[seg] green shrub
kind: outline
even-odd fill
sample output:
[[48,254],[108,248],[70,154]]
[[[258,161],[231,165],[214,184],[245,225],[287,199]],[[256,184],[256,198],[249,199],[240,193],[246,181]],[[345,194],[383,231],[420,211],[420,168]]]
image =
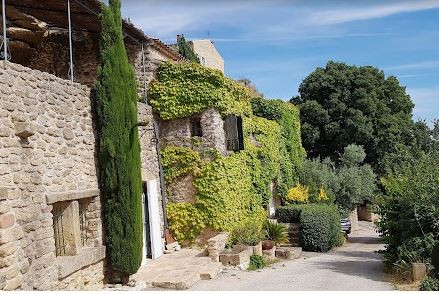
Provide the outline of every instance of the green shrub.
[[301,239],[303,249],[307,251],[311,251],[326,252],[338,244],[341,229],[340,220],[340,215],[335,205],[329,205],[310,204],[308,205],[303,205],[300,215]]
[[277,208],[275,214],[277,219],[279,223],[296,223],[300,222],[300,213],[302,209],[303,205],[292,205],[290,206],[285,206]]
[[345,233],[344,232],[341,232],[340,231],[339,236],[336,243],[335,244],[336,248],[337,247],[343,246],[346,241]]
[[254,224],[252,221],[246,221],[241,225],[237,226],[232,232],[229,238],[230,243],[234,245],[239,244],[254,246],[258,244],[264,237],[261,225]]
[[420,291],[439,291],[439,279],[432,277],[426,277],[423,281],[420,286]]
[[248,269],[249,270],[261,269],[265,267],[265,262],[262,256],[257,255],[254,255],[250,256],[250,263]]
[[283,243],[287,243],[288,241],[288,233],[286,227],[280,224],[273,223],[267,220],[265,224],[264,225],[265,232],[265,236],[267,240],[271,240],[275,242],[276,245]]

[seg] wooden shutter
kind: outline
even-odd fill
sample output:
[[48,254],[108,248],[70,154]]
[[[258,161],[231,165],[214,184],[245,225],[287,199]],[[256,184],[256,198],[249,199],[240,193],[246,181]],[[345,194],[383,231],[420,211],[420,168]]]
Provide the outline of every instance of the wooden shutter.
[[234,115],[228,115],[225,119],[225,123],[224,125],[226,137],[226,146],[227,150],[232,151],[244,150],[243,135],[242,118]]

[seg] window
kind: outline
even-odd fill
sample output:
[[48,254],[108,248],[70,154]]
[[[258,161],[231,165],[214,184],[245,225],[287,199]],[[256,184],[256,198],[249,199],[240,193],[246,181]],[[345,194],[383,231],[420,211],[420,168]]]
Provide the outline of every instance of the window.
[[88,220],[87,210],[90,200],[83,199],[79,201],[76,200],[72,201],[67,201],[57,202],[53,204],[53,225],[55,241],[56,256],[71,256],[76,255],[80,252],[82,247],[86,247],[88,239],[87,233],[88,225],[89,225]]
[[83,247],[87,246],[87,239],[88,241],[87,233],[88,221],[87,214],[87,210],[89,202],[84,201],[80,201],[79,204],[79,214],[80,228],[81,240],[81,244]]
[[224,125],[225,132],[226,138],[226,149],[230,151],[237,151],[244,150],[243,133],[242,118],[238,116],[234,115],[228,115],[225,120]]
[[53,224],[55,240],[56,254],[56,256],[61,256],[66,255],[66,245],[64,235],[64,211],[62,206],[61,204],[63,203],[55,203],[53,206]]
[[192,118],[191,121],[191,137],[201,137],[203,136],[201,123],[201,119],[199,118]]

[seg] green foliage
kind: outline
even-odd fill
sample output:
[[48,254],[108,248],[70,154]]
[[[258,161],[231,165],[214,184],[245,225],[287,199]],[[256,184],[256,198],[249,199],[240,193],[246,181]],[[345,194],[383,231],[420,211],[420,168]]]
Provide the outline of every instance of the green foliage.
[[293,105],[280,100],[266,100],[260,97],[251,100],[252,109],[255,116],[262,117],[266,119],[276,121],[280,126],[282,138],[280,142],[280,160],[281,164],[280,169],[280,176],[278,179],[278,193],[283,197],[287,196],[287,191],[297,179],[297,171],[302,165],[303,161],[306,156],[305,151],[302,146],[300,135],[300,121],[298,108]]
[[439,279],[434,277],[431,277],[427,276],[422,282],[420,286],[420,291],[439,291]]
[[434,247],[433,247],[431,255],[431,262],[434,267],[437,273],[438,272],[439,274],[439,243],[438,241]]
[[311,251],[326,252],[338,244],[339,244],[339,240],[341,228],[340,221],[340,216],[336,206],[320,204],[310,204],[302,206],[300,216],[300,221],[302,241],[302,246],[304,250]]
[[183,176],[187,174],[196,172],[200,167],[202,163],[199,153],[195,151],[190,148],[184,147],[180,147],[169,145],[165,149],[161,151],[162,160],[162,164],[164,169],[164,176],[166,181],[170,182],[181,176]]
[[276,219],[281,223],[296,223],[300,222],[300,215],[303,205],[290,205],[288,206],[284,206],[276,208]]
[[299,177],[301,183],[309,187],[309,194],[310,202],[314,203],[319,202],[318,198],[320,191],[320,187],[324,189],[328,198],[327,203],[334,203],[335,199],[335,194],[339,189],[339,183],[336,171],[333,165],[335,164],[328,159],[321,161],[318,159],[306,159],[303,164],[298,173]]
[[193,62],[200,63],[199,59],[193,50],[190,46],[186,41],[183,35],[180,35],[182,36],[178,39],[178,43],[177,44],[179,53],[187,59]]
[[274,241],[276,245],[286,243],[288,242],[288,233],[286,227],[280,224],[271,222],[267,220],[264,224],[265,236],[266,239],[269,240]]
[[376,171],[383,172],[382,159],[385,154],[394,152],[399,144],[406,145],[416,145],[414,133],[415,127],[412,118],[413,103],[405,90],[394,76],[386,77],[382,71],[370,66],[358,67],[330,61],[325,68],[318,68],[303,81],[299,88],[300,96],[290,100],[299,106],[301,115],[303,145],[311,157],[331,157],[334,161],[346,145],[353,144],[365,146],[366,162],[372,165]]
[[100,165],[100,183],[105,213],[104,213],[106,228],[106,244],[110,261],[113,268],[126,275],[135,273],[140,266],[142,258],[142,217],[141,196],[142,192],[140,162],[140,147],[137,126],[137,89],[134,71],[128,61],[123,39],[120,0],[110,0],[110,6],[102,5],[101,23],[102,29],[100,46],[101,50],[101,62],[98,72],[97,90],[100,139],[99,159]]
[[366,154],[363,147],[358,145],[352,144],[351,144],[344,148],[344,152],[340,159],[342,165],[348,167],[358,166],[358,165],[362,164],[365,159],[366,155]]
[[[273,180],[282,189],[286,191],[293,182],[296,166],[301,164],[305,155],[301,146],[299,114],[297,108],[289,103],[278,100],[271,102],[278,110],[276,121],[259,116],[253,116],[250,101],[251,92],[247,87],[225,77],[221,72],[192,63],[175,64],[170,62],[160,65],[157,78],[151,85],[149,91],[150,103],[163,120],[168,120],[186,117],[212,107],[217,109],[223,116],[230,114],[242,115],[243,121],[245,151],[224,156],[217,151],[209,155],[210,149],[203,148],[200,143],[193,140],[191,148],[168,146],[162,153],[166,180],[168,184],[176,181],[183,175],[192,174],[194,178],[193,184],[197,191],[194,206],[203,217],[205,226],[218,230],[231,232],[237,227],[250,220],[260,227],[267,216],[261,205],[266,205],[270,199]],[[176,228],[181,228],[191,223],[181,221],[174,217],[169,223]],[[196,232],[197,228],[187,228],[188,232]],[[179,236],[185,239],[192,239],[193,235],[188,236]]]
[[209,108],[214,107],[224,116],[231,114],[242,115],[251,113],[250,98],[250,92],[246,87],[230,79],[225,77],[221,71],[210,69],[196,63],[177,63],[167,62],[160,65],[157,72],[157,79],[151,82],[149,89],[149,102],[158,113],[162,119],[168,120],[191,116],[192,114],[199,113]]
[[169,228],[173,235],[178,241],[183,242],[187,242],[192,243],[205,227],[205,217],[200,209],[198,209],[196,205],[189,203],[168,203],[166,209],[168,219],[169,223]]
[[339,247],[343,246],[346,241],[346,237],[344,232],[340,232],[338,236],[338,238],[335,244],[335,247]]
[[430,154],[426,154],[405,163],[401,163],[385,178],[381,180],[385,195],[381,198],[377,212],[381,215],[381,220],[378,225],[380,232],[385,243],[387,244],[384,256],[387,263],[392,264],[398,262],[399,258],[398,249],[405,241],[416,237],[424,239],[426,235],[432,234],[434,240],[439,240],[439,150]]
[[249,270],[261,269],[265,267],[265,262],[262,256],[256,255],[251,255],[250,258],[250,263],[248,269]]
[[257,223],[253,223],[252,219],[248,219],[238,226],[234,228],[230,235],[229,239],[229,243],[236,245],[245,245],[254,246],[261,242],[264,237],[262,225],[262,222]]

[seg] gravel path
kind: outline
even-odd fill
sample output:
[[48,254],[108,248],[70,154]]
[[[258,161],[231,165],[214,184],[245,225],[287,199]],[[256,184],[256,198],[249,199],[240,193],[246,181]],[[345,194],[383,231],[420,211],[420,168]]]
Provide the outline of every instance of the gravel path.
[[250,272],[228,269],[222,273],[214,280],[201,281],[192,287],[190,291],[205,290],[310,290],[331,290],[335,291],[346,290],[361,290],[370,291],[377,290],[386,291],[393,290],[391,284],[385,281],[385,275],[382,270],[382,257],[374,251],[385,248],[380,243],[379,238],[371,223],[365,222],[360,222],[360,229],[358,233],[349,237],[349,243],[328,253],[312,253],[304,252],[298,260],[282,261],[259,271]]

